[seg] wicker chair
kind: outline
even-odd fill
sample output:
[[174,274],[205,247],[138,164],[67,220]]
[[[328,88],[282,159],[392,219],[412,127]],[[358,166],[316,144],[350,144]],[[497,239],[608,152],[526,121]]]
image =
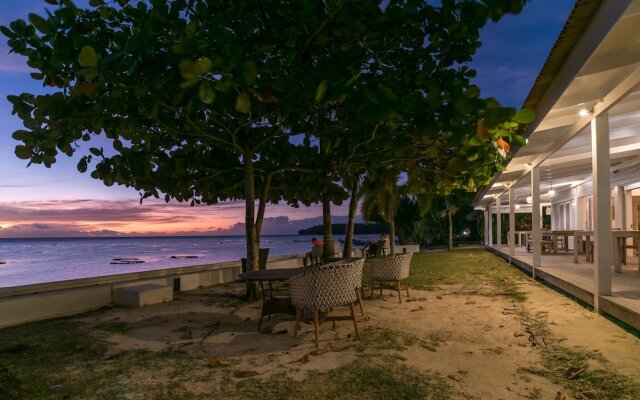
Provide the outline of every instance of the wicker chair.
[[399,301],[402,304],[400,284],[400,280],[404,280],[407,297],[409,296],[408,280],[412,253],[404,254],[378,258],[369,258],[371,273],[371,296],[373,296],[374,286],[374,282],[377,281],[380,283],[380,294],[382,294],[383,282],[396,282]]
[[[328,313],[324,321],[353,320],[356,335],[359,339],[359,333],[354,309],[354,305],[358,300],[357,290],[355,290],[355,283],[359,277],[361,282],[362,267],[360,261],[344,262],[345,261],[323,265],[304,272],[289,279],[291,303],[296,307],[295,337],[297,335],[300,325],[300,320],[303,310],[310,310],[313,316],[316,348],[319,348],[319,323],[318,314],[320,310],[324,310]],[[328,315],[332,308],[349,304],[351,316],[332,316]]]

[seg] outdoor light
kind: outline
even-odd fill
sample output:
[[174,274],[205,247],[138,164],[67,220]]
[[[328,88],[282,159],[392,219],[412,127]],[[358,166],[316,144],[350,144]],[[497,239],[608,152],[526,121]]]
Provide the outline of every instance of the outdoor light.
[[555,196],[555,191],[556,190],[550,189],[548,193],[548,195],[551,199],[552,198]]
[[526,201],[528,204],[532,204],[532,196],[528,196],[526,199]]
[[516,210],[519,210],[521,208],[520,204],[516,204],[515,207]]
[[586,116],[592,113],[593,113],[593,107],[583,107],[581,110],[580,108],[579,115],[582,117]]

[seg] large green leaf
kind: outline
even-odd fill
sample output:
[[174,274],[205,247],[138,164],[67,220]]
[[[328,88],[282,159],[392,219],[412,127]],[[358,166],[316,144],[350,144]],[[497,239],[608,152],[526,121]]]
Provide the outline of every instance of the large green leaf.
[[51,28],[47,20],[34,13],[30,13],[29,15],[29,19],[30,21],[36,29],[42,33],[46,34],[51,32]]
[[534,110],[530,108],[524,108],[520,110],[513,116],[512,120],[519,123],[523,124],[527,124],[532,122],[535,120],[536,114]]
[[93,47],[88,45],[85,46],[83,46],[79,54],[78,59],[79,64],[83,67],[98,67],[98,57]]

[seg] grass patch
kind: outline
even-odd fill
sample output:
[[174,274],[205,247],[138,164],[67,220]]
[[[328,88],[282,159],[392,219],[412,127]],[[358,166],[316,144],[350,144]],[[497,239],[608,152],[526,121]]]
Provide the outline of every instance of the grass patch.
[[122,334],[132,329],[130,325],[125,322],[116,320],[114,321],[106,322],[95,325],[93,329],[99,330],[111,333],[118,333]]
[[289,399],[311,400],[316,399],[337,399],[342,400],[353,399],[408,400],[421,399],[444,400],[452,398],[453,390],[443,377],[434,373],[422,373],[416,369],[402,365],[395,359],[388,357],[378,361],[372,357],[365,357],[350,364],[322,373],[313,373],[301,382],[294,382],[284,375],[275,375],[265,381],[254,379],[245,380],[238,383],[228,383],[222,387],[222,393],[215,393],[226,398],[258,398],[266,400]]
[[367,327],[360,335],[360,340],[356,342],[357,349],[360,353],[366,350],[390,350],[405,351],[409,345],[410,346],[418,342],[418,338],[410,334],[399,332],[384,328]]
[[415,253],[412,259],[410,279],[409,279],[411,287],[432,289],[442,285],[462,285],[470,287],[488,286],[490,291],[479,291],[479,295],[507,296],[515,301],[521,302],[526,300],[526,295],[518,290],[517,283],[526,280],[525,276],[502,259],[480,247],[471,247],[457,248],[452,251],[430,252]]
[[[547,323],[547,317],[545,313],[539,313],[533,318],[527,318],[529,330],[537,337],[545,337],[550,344],[540,347],[542,362],[542,368],[526,368],[522,370],[543,377],[554,383],[565,387],[576,399],[595,399],[640,400],[640,385],[631,379],[608,368],[609,362],[600,352],[579,347],[572,347],[561,345],[559,340],[550,333]],[[591,364],[595,364],[597,368],[593,368]]]
[[[82,398],[119,399],[130,393],[159,393],[155,398],[189,398],[182,395],[186,393],[184,382],[191,378],[188,373],[194,368],[199,368],[198,360],[182,352],[129,351],[120,353],[111,358],[103,358],[107,349],[106,335],[102,332],[91,330],[81,322],[69,320],[56,320],[27,324],[0,330],[0,361],[14,376],[13,381],[5,381],[0,388],[0,394],[14,390],[11,397],[0,397],[10,399],[43,399]],[[140,371],[153,371],[157,376],[157,382],[147,382],[135,378]],[[56,392],[51,390],[51,386],[57,386]]]

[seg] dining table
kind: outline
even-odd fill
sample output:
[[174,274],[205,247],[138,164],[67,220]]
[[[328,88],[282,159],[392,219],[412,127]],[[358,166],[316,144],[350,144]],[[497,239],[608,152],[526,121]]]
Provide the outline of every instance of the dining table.
[[551,240],[551,244],[552,254],[557,254],[558,250],[558,243],[561,242],[560,248],[565,251],[569,251],[569,247],[568,245],[569,241],[568,237],[574,237],[574,230],[552,230],[550,234]]
[[[265,316],[271,317],[272,314],[286,314],[295,315],[295,308],[291,303],[289,297],[273,296],[273,282],[286,282],[292,277],[307,271],[314,267],[299,267],[297,268],[282,268],[268,269],[253,271],[249,271],[239,274],[236,280],[242,282],[259,282],[262,296],[262,308],[260,320],[258,326],[258,331],[260,331],[262,322]],[[265,288],[265,283],[268,283],[268,296]]]
[[587,262],[591,262],[591,238],[595,233],[592,231],[573,231],[573,241],[574,246],[573,247],[574,263],[578,263],[580,250],[584,241],[585,244],[585,258]]
[[638,270],[640,271],[640,230],[612,230],[613,252],[613,258],[614,272],[622,272],[622,264],[626,264],[626,251],[627,247],[626,242],[627,238],[636,238],[636,251],[638,251]]

